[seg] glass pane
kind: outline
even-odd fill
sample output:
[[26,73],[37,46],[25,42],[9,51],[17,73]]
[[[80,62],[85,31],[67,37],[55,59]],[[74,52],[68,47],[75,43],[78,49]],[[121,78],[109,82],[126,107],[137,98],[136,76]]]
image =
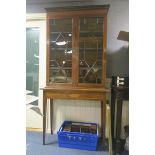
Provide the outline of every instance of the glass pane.
[[50,22],[51,34],[50,39],[51,43],[50,50],[50,65],[49,78],[50,82],[55,83],[71,83],[72,81],[72,20],[71,18],[67,19],[52,19]]
[[103,17],[83,17],[85,18],[80,18],[80,33],[79,52],[79,82],[82,83],[101,83],[102,77],[102,59],[103,41]]
[[26,84],[27,104],[29,104],[38,105],[38,101],[39,83],[39,37],[40,29],[38,28],[27,28],[26,31]]

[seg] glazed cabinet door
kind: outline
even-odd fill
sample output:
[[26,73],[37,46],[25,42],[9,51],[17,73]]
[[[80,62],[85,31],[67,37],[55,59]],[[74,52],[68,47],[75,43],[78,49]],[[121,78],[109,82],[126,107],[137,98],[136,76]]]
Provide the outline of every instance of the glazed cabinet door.
[[47,66],[47,80],[49,84],[54,84],[58,83],[63,84],[71,84],[73,79],[72,78],[72,39],[73,32],[72,34],[72,18],[55,18],[57,19],[52,19],[48,20],[48,34],[47,34],[49,42],[48,43],[48,50],[47,57],[48,61]]
[[104,81],[102,81],[104,72],[105,71],[104,68],[105,67],[103,63],[104,55],[103,56],[104,42],[103,40],[104,36],[104,17],[80,17],[79,20],[79,74],[78,81],[79,83],[92,84],[100,84]]

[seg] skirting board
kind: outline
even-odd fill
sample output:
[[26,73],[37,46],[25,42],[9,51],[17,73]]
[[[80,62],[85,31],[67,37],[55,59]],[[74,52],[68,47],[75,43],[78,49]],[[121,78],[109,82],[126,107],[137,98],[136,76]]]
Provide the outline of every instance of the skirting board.
[[[41,132],[44,130],[41,128],[34,128],[26,127],[26,131]],[[46,133],[50,133],[50,129],[47,129]]]

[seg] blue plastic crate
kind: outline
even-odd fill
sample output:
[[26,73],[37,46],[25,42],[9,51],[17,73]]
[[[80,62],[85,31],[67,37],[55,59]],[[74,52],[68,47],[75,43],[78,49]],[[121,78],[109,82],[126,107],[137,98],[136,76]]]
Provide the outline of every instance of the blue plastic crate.
[[[57,133],[58,135],[58,141],[59,147],[63,147],[79,149],[86,150],[91,150],[93,151],[97,149],[98,139],[98,125],[96,123],[92,123],[76,122],[68,121],[64,121],[64,122]],[[64,127],[67,125],[73,125],[71,124],[76,124],[87,125],[85,124],[91,125],[95,125],[96,127],[96,133],[88,133],[84,132],[86,133],[79,131],[81,132],[64,131]]]

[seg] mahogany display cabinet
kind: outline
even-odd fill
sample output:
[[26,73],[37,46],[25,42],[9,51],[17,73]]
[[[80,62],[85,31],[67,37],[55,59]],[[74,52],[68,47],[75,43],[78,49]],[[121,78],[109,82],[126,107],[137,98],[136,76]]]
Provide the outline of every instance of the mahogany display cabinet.
[[106,112],[106,94],[110,91],[105,87],[106,83],[106,58],[107,36],[107,16],[109,5],[99,6],[72,7],[54,8],[47,8],[47,37],[46,78],[46,86],[43,90],[43,144],[45,144],[46,124],[47,100],[48,98],[50,101],[51,127],[51,134],[52,132],[52,126],[53,104],[53,99],[63,99],[86,100],[96,100],[101,102],[101,130],[104,144],[105,136]]

